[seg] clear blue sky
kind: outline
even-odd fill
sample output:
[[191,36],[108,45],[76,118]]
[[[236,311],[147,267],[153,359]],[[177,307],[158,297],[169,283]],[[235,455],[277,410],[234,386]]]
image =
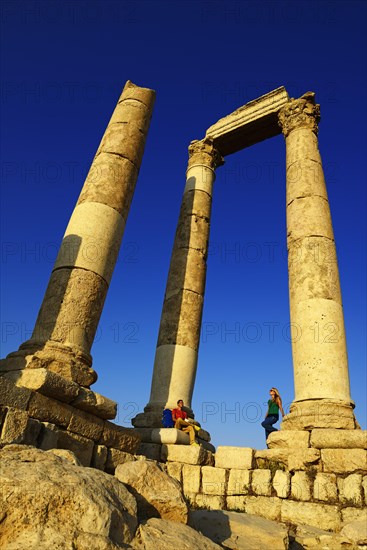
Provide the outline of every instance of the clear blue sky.
[[[338,253],[347,336],[352,394],[359,422],[366,429],[366,6],[365,2],[210,1],[16,1],[2,1],[2,35],[2,255],[1,260],[2,282],[2,356],[16,349],[31,333],[60,243],[88,169],[126,79],[156,90],[157,98],[143,162],[122,245],[92,353],[99,378],[93,389],[119,402],[119,422],[125,426],[148,402],[157,336],[169,262],[184,184],[189,141],[203,138],[206,128],[243,104],[283,84],[293,98],[313,89],[321,106],[319,141],[328,189]],[[210,251],[198,371],[193,403],[197,418],[212,434],[213,444],[265,447],[261,423],[270,386],[277,385],[287,406],[294,397],[290,338],[285,229],[285,147],[282,135],[226,158],[226,164],[218,170],[213,203]]]

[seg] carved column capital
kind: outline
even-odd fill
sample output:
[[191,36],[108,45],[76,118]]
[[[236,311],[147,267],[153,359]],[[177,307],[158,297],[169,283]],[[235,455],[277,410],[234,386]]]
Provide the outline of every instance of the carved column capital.
[[207,137],[202,140],[195,140],[191,142],[188,149],[189,154],[188,169],[192,166],[197,164],[204,165],[214,170],[219,166],[224,165],[224,160],[220,153],[213,145],[213,139]]
[[289,135],[291,131],[297,128],[306,128],[312,130],[317,136],[318,130],[318,123],[320,120],[320,105],[315,103],[315,92],[308,92],[298,99],[292,99],[279,111],[278,120],[280,126],[285,137]]

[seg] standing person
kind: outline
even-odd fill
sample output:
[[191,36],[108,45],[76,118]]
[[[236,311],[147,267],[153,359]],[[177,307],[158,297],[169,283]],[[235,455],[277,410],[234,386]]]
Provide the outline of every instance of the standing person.
[[275,431],[279,431],[272,426],[279,420],[279,408],[284,417],[284,411],[282,405],[282,401],[278,390],[273,386],[270,391],[270,398],[268,401],[268,409],[264,421],[260,424],[265,428],[266,439],[268,438],[269,434]]
[[189,433],[190,441],[190,445],[199,445],[195,440],[195,431],[193,425],[189,424],[187,421],[188,416],[186,412],[182,410],[184,403],[182,399],[177,401],[177,408],[172,410],[172,419],[175,424],[174,426],[175,428]]

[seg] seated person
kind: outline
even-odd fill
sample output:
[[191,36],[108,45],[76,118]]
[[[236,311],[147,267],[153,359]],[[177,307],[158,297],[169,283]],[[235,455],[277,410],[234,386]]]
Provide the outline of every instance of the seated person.
[[190,445],[199,445],[195,440],[195,431],[194,426],[188,423],[188,416],[186,412],[182,410],[184,403],[182,399],[177,401],[177,408],[172,410],[172,419],[175,423],[174,426],[175,428],[189,433],[190,441]]

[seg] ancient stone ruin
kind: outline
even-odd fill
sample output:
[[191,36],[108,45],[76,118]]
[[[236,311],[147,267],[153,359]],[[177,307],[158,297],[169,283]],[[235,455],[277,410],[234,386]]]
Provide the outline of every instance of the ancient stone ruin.
[[[81,464],[113,473],[117,466],[144,456],[162,465],[168,474],[179,482],[188,503],[196,508],[246,512],[285,523],[308,525],[314,539],[341,530],[347,523],[367,520],[367,433],[361,430],[354,416],[350,390],[342,304],[335,244],[327,193],[317,138],[320,108],[312,91],[295,100],[281,87],[245,105],[209,127],[203,139],[190,142],[186,181],[172,254],[161,318],[149,401],[144,410],[133,419],[134,428],[127,429],[113,423],[117,408],[116,403],[90,389],[97,377],[90,352],[117,257],[139,170],[154,103],[155,91],[135,86],[128,80],[105,132],[66,230],[31,338],[3,360],[0,366],[0,442],[2,447],[12,444],[32,445],[42,450],[65,449],[74,452]],[[205,288],[212,194],[216,169],[224,163],[224,157],[282,132],[285,138],[287,186],[286,195],[290,309],[291,327],[299,327],[302,338],[292,337],[295,396],[288,415],[284,417],[280,430],[268,437],[269,450],[260,451],[243,447],[214,447],[207,432],[199,431],[199,447],[190,447],[188,435],[175,429],[161,427],[162,410],[175,406],[178,397],[183,398],[192,417],[191,403],[195,380]],[[316,341],[309,327],[327,324],[338,327],[338,337],[327,343]],[[97,254],[88,254],[89,246],[95,247]],[[306,529],[304,537],[312,536]]]

